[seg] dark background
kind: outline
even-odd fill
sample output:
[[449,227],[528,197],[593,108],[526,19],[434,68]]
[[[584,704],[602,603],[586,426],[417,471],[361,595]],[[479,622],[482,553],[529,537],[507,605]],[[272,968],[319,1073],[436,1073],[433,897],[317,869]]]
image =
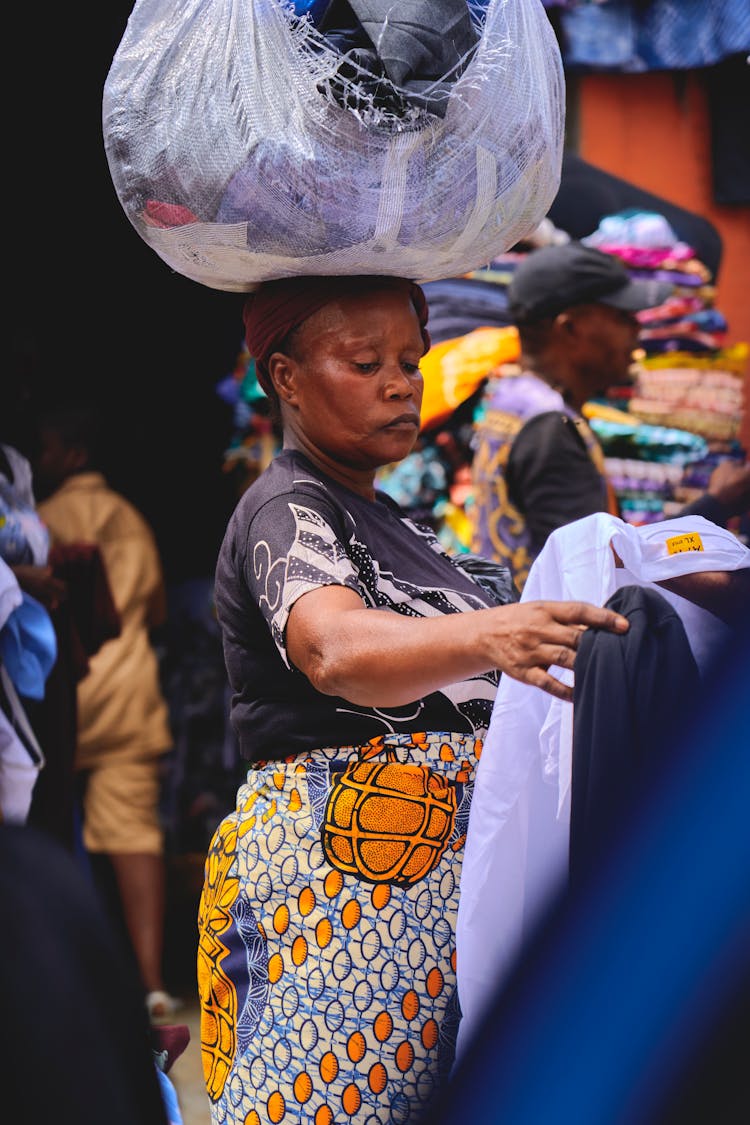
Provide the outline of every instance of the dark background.
[[0,438],[27,451],[33,418],[42,403],[89,396],[103,408],[109,437],[106,469],[112,483],[136,503],[154,526],[169,582],[212,574],[219,542],[235,499],[221,461],[232,430],[231,410],[215,395],[215,384],[233,369],[242,340],[242,295],[211,290],[173,272],[139,236],[124,214],[112,184],[103,144],[101,109],[103,85],[133,5],[116,2],[103,8],[60,6],[51,11],[30,6],[8,17],[5,55],[7,67],[16,55],[17,70],[4,109],[5,257],[6,359]]

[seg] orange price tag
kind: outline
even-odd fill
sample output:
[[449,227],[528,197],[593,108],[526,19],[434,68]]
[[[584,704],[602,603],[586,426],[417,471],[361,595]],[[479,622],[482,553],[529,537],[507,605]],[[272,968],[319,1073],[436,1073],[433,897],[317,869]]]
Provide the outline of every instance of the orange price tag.
[[701,537],[698,533],[688,533],[666,539],[666,546],[668,554],[672,555],[680,553],[696,551],[703,551],[704,549]]

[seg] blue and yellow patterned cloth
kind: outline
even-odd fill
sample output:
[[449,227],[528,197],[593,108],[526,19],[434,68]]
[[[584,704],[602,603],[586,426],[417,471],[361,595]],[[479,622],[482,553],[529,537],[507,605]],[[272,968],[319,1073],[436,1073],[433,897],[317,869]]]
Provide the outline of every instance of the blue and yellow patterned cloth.
[[209,852],[199,918],[199,979],[203,1067],[214,1125],[357,1122],[401,1125],[418,1120],[446,1082],[452,1064],[459,1017],[455,971],[455,927],[461,866],[475,769],[483,742],[474,735],[441,732],[379,737],[362,746],[320,750],[253,768],[239,790],[236,810],[219,825]]

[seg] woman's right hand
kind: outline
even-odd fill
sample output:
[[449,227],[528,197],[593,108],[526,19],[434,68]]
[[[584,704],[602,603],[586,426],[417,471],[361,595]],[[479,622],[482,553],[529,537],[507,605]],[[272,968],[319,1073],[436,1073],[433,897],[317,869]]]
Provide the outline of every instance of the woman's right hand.
[[512,604],[489,611],[493,619],[493,635],[489,639],[494,663],[504,673],[519,681],[538,687],[559,699],[572,700],[572,688],[550,674],[548,670],[553,665],[573,670],[580,635],[588,626],[618,633],[625,633],[630,625],[626,618],[608,609],[583,602],[568,601],[530,601]]

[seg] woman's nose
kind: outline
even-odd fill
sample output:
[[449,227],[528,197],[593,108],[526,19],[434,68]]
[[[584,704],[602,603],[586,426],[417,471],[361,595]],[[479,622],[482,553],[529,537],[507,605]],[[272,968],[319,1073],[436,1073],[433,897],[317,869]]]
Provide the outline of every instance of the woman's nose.
[[399,365],[388,370],[386,384],[386,395],[391,398],[401,398],[408,399],[414,396],[415,390],[415,381],[413,377],[407,374]]

